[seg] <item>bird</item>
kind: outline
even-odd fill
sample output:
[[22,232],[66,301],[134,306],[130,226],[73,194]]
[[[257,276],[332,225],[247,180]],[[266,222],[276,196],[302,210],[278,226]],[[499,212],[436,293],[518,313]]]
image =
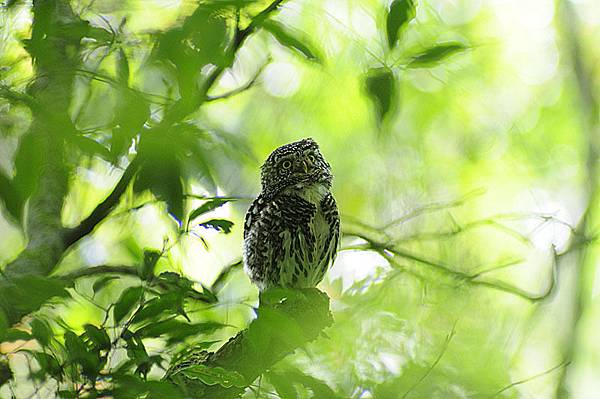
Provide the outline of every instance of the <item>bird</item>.
[[244,270],[261,292],[271,288],[290,288],[295,289],[314,288],[320,282],[335,259],[338,245],[340,220],[336,202],[331,192],[332,180],[331,166],[324,158],[316,141],[311,138],[307,138],[278,147],[272,152],[261,167],[261,192],[251,204],[245,216],[243,255]]

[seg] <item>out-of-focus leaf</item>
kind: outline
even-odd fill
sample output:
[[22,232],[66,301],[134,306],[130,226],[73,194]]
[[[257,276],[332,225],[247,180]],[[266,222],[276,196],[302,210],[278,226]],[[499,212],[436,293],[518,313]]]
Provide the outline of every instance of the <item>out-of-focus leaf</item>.
[[135,185],[135,190],[139,192],[148,189],[159,199],[166,202],[168,211],[178,222],[181,222],[183,215],[183,191],[179,166],[173,160],[166,163],[158,163],[146,162],[138,175]]
[[33,336],[26,332],[21,330],[16,329],[12,328],[14,329],[9,329],[5,331],[4,336],[0,336],[0,342],[14,342],[20,340],[29,340],[33,339]]
[[199,207],[193,210],[188,217],[188,221],[191,222],[197,217],[213,210],[225,204],[231,200],[229,199],[216,198],[206,202]]
[[3,202],[6,209],[12,217],[14,217],[17,221],[21,220],[23,208],[23,203],[21,199],[19,194],[13,185],[12,181],[0,170],[0,200]]
[[224,232],[225,234],[229,234],[234,224],[233,222],[223,219],[212,219],[210,220],[199,224],[199,226],[206,228],[211,228],[221,232]]
[[449,42],[447,43],[437,44],[413,56],[407,66],[411,68],[417,68],[433,66],[442,60],[456,53],[463,51],[468,48],[465,44],[457,42]]
[[415,17],[416,13],[414,0],[394,0],[390,6],[386,21],[386,30],[389,48],[394,48],[402,32],[411,20]]
[[30,322],[33,337],[44,347],[48,345],[53,334],[49,326],[43,321],[39,319],[35,319]]
[[181,27],[177,27],[161,34],[158,41],[159,45],[155,54],[155,58],[160,61],[175,65],[177,72],[177,77],[180,95],[183,100],[193,100],[198,93],[198,77],[203,66],[209,64],[223,66],[230,62],[226,53],[227,26],[225,20],[219,11],[208,5],[202,3],[193,14],[186,19]]
[[288,27],[286,27],[280,23],[272,20],[267,20],[262,25],[262,27],[273,35],[277,40],[280,43],[284,46],[300,52],[306,58],[313,61],[321,62],[321,59],[314,50],[311,49],[305,42],[306,39],[300,39],[297,37],[300,33],[294,31]]
[[216,298],[213,293],[209,294],[197,291],[193,288],[194,282],[174,272],[162,272],[155,281],[158,284],[165,286],[165,288],[171,291],[177,291],[182,293],[185,297],[209,303],[216,303]]
[[96,348],[100,350],[108,350],[111,346],[111,342],[109,337],[106,331],[95,326],[91,324],[85,324],[84,326],[85,334],[89,340],[93,343]]
[[211,286],[211,290],[218,293],[223,287],[228,280],[230,275],[235,271],[239,270],[242,266],[242,262],[238,261],[223,268]]
[[68,297],[69,293],[65,290],[63,281],[51,278],[32,275],[27,275],[21,277],[15,278],[11,280],[11,285],[6,290],[5,297],[9,301],[11,306],[25,313],[29,313],[38,309],[47,301],[54,297]]
[[47,353],[41,352],[32,352],[33,356],[40,366],[41,370],[46,374],[51,376],[59,381],[62,379],[63,371],[61,366],[58,360],[52,355]]
[[74,144],[85,154],[89,156],[98,156],[107,161],[111,162],[113,158],[109,150],[101,144],[95,140],[91,138],[85,136],[79,135],[69,135],[69,140]]
[[114,128],[112,132],[110,151],[115,160],[126,151],[130,147],[132,138],[139,134],[150,115],[150,110],[148,102],[140,95],[129,88],[130,69],[128,57],[122,47],[116,54],[116,80],[120,85],[118,89],[119,93],[113,121]]
[[44,156],[44,147],[39,137],[29,131],[21,138],[15,158],[15,165],[16,173],[13,180],[13,188],[17,193],[19,198],[24,201],[34,192],[37,187],[40,172]]
[[207,385],[214,385],[218,384],[226,388],[237,387],[243,388],[247,385],[243,376],[235,371],[227,370],[221,367],[211,367],[200,364],[182,370],[183,374],[192,379],[198,379]]
[[146,381],[136,376],[124,374],[119,374],[114,377],[115,387],[112,391],[110,396],[117,398],[138,398],[142,397],[161,398],[184,398],[189,397],[181,392],[177,386],[166,381]]
[[212,7],[205,7],[201,6],[184,22],[184,30],[204,64],[208,62],[218,65],[223,65],[225,40],[227,36],[227,30],[226,21],[219,12]]
[[183,297],[183,293],[175,291],[173,291],[152,299],[145,303],[141,310],[138,311],[132,320],[133,323],[138,323],[148,319],[153,318],[166,311],[170,315],[177,315],[182,306]]
[[298,397],[297,392],[293,385],[292,381],[283,374],[273,372],[268,374],[268,379],[281,399],[295,399]]
[[59,391],[58,392],[58,397],[65,399],[75,399],[79,396],[78,392],[70,390],[61,390]]
[[153,134],[143,137],[139,149],[139,155],[143,160],[141,168],[134,185],[134,191],[139,192],[149,189],[159,200],[166,202],[168,211],[177,221],[180,225],[183,218],[183,202],[184,198],[181,177],[182,173],[181,169],[179,152],[183,150],[179,147],[182,143],[178,141],[178,137],[168,132],[153,132]]
[[342,399],[342,397],[336,395],[334,391],[324,382],[314,377],[307,374],[296,368],[283,372],[285,377],[290,381],[298,382],[304,386],[310,388],[313,392],[313,398],[318,399]]
[[126,346],[127,356],[137,365],[135,372],[137,374],[145,377],[152,366],[154,360],[149,356],[143,343],[141,337],[134,334],[128,333],[124,338],[126,342]]
[[114,307],[114,316],[115,324],[118,324],[132,309],[135,305],[139,303],[142,297],[143,293],[143,287],[139,286],[134,287],[130,287],[123,292],[119,299],[116,303]]
[[105,287],[112,281],[119,278],[116,276],[105,276],[95,281],[92,287],[94,293],[98,292]]
[[94,377],[99,374],[100,360],[95,354],[88,351],[85,344],[81,338],[71,331],[66,331],[64,335],[68,358],[71,363],[75,363],[81,365],[84,374],[89,377]]
[[125,87],[129,87],[129,81],[130,73],[129,62],[124,49],[120,47],[116,55],[116,80]]
[[114,39],[114,34],[110,31],[98,26],[92,26],[90,25],[87,30],[85,37],[93,39],[99,44],[107,44],[111,43]]
[[301,327],[296,320],[292,318],[287,314],[277,309],[266,307],[260,307],[258,310],[258,317],[254,322],[255,328],[248,331],[247,336],[249,344],[256,350],[260,352],[269,350],[270,338],[261,334],[260,331],[272,331],[274,337],[289,345],[291,348],[295,348],[305,341],[304,333]]
[[393,73],[390,69],[384,68],[373,68],[367,72],[365,79],[365,86],[367,94],[375,106],[378,122],[381,123],[392,108],[393,102],[396,97],[396,81]]
[[164,335],[169,337],[169,342],[181,342],[186,338],[190,336],[195,336],[212,332],[220,328],[225,327],[225,325],[219,323],[207,322],[191,324],[191,323],[173,319],[170,319],[148,324],[135,331],[135,334],[143,338],[156,337]]
[[0,387],[1,387],[7,382],[11,380],[13,376],[12,370],[11,370],[9,365],[7,361],[2,360],[1,362],[0,360]]
[[155,267],[158,261],[162,255],[160,251],[152,249],[144,249],[144,258],[142,266],[141,277],[145,279],[151,278],[153,275]]

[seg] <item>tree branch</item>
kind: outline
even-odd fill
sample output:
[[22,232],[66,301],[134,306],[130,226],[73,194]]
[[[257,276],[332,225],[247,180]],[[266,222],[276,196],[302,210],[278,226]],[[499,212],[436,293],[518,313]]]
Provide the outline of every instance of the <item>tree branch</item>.
[[[332,324],[333,320],[329,308],[329,299],[326,294],[316,289],[306,289],[301,291],[289,290],[276,291],[274,297],[267,301],[262,297],[263,301],[257,310],[258,316],[247,329],[239,333],[215,352],[196,351],[177,361],[168,371],[165,378],[183,387],[192,398],[216,398],[225,399],[239,397],[252,382],[276,363],[302,346],[318,337],[324,329]],[[198,377],[200,371],[219,367],[227,373],[239,376],[243,382],[228,387],[224,384],[207,385]],[[262,294],[270,295],[266,291]]]
[[111,193],[106,198],[106,199],[96,206],[92,213],[77,226],[73,228],[65,230],[63,234],[65,247],[68,248],[80,239],[91,232],[99,223],[103,221],[119,202],[121,197],[133,179],[140,166],[139,158],[136,156],[127,167]]
[[401,399],[405,399],[408,395],[430,375],[433,370],[439,363],[446,352],[448,348],[450,343],[454,336],[456,331],[456,326],[457,322],[455,322],[451,330],[447,335],[442,348],[438,355],[434,361],[427,369],[425,373],[405,392]]
[[398,264],[396,257],[426,265],[440,272],[472,285],[476,285],[497,290],[518,296],[529,301],[537,302],[547,298],[554,290],[556,278],[556,255],[555,253],[553,267],[549,279],[548,287],[540,294],[534,294],[502,281],[483,280],[480,276],[491,271],[511,266],[518,262],[514,259],[509,260],[498,265],[491,266],[484,268],[479,266],[479,271],[474,273],[469,273],[463,272],[452,266],[442,261],[417,254],[395,245],[394,242],[385,231],[378,231],[360,222],[356,227],[345,225],[343,228],[343,234],[356,237],[366,241],[366,244],[351,247],[355,249],[371,250],[375,251],[381,255],[391,264],[406,269]]
[[[28,242],[26,247],[17,258],[6,266],[0,280],[0,313],[4,312],[9,323],[14,324],[25,314],[36,309],[29,309],[24,304],[14,303],[21,288],[15,282],[31,276],[46,276],[51,272],[64,253],[64,245],[61,235],[62,229],[61,214],[64,198],[68,189],[68,168],[64,158],[65,152],[65,126],[69,126],[69,117],[67,113],[71,100],[74,70],[79,61],[78,48],[81,37],[76,36],[68,27],[80,22],[67,1],[58,0],[33,2],[33,19],[31,39],[27,48],[33,60],[37,79],[29,87],[29,97],[37,99],[33,104],[33,120],[29,133],[35,140],[39,150],[43,154],[36,191],[29,197],[29,209],[26,225]],[[28,102],[27,97],[20,96],[18,100]]]
[[88,277],[100,274],[120,274],[134,276],[139,277],[139,272],[135,266],[121,266],[102,265],[98,266],[94,266],[85,268],[81,268],[67,274],[57,276],[57,278],[68,281],[76,280],[76,279]]
[[251,88],[256,82],[264,70],[266,63],[261,66],[251,79],[245,84],[237,88],[219,95],[215,95],[213,96],[207,95],[206,102],[210,102],[229,98],[245,91]]
[[588,245],[581,245],[581,242],[587,242],[588,238],[594,234],[590,228],[597,216],[597,206],[600,193],[598,182],[600,175],[599,163],[600,159],[600,101],[594,91],[593,71],[586,65],[579,35],[578,17],[570,1],[559,2],[558,13],[563,30],[566,48],[570,56],[576,85],[581,120],[583,149],[586,155],[585,164],[585,194],[587,205],[586,209],[575,231],[576,240],[572,241],[570,249],[577,249],[576,270],[576,281],[573,315],[574,324],[565,348],[565,368],[562,372],[557,390],[557,397],[562,398],[569,397],[567,367],[572,361],[577,348],[577,331],[581,325],[581,317],[591,301],[596,264],[590,260]]

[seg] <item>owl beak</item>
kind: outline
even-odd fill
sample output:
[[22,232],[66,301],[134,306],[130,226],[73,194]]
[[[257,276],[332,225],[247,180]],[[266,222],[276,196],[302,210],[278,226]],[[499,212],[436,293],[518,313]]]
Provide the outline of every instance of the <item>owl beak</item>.
[[309,166],[307,162],[304,159],[302,162],[304,172],[307,173],[308,173]]

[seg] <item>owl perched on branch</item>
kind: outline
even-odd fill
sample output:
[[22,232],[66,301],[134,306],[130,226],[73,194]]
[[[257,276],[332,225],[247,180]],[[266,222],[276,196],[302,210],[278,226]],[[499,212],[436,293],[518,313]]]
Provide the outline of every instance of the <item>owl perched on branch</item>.
[[336,255],[339,235],[339,215],[335,201],[330,191],[332,179],[330,167],[321,154],[317,143],[311,137],[279,147],[270,154],[261,169],[261,192],[251,205],[246,215],[244,229],[244,265],[246,272],[261,291],[271,287],[304,288],[314,287],[321,281]]

